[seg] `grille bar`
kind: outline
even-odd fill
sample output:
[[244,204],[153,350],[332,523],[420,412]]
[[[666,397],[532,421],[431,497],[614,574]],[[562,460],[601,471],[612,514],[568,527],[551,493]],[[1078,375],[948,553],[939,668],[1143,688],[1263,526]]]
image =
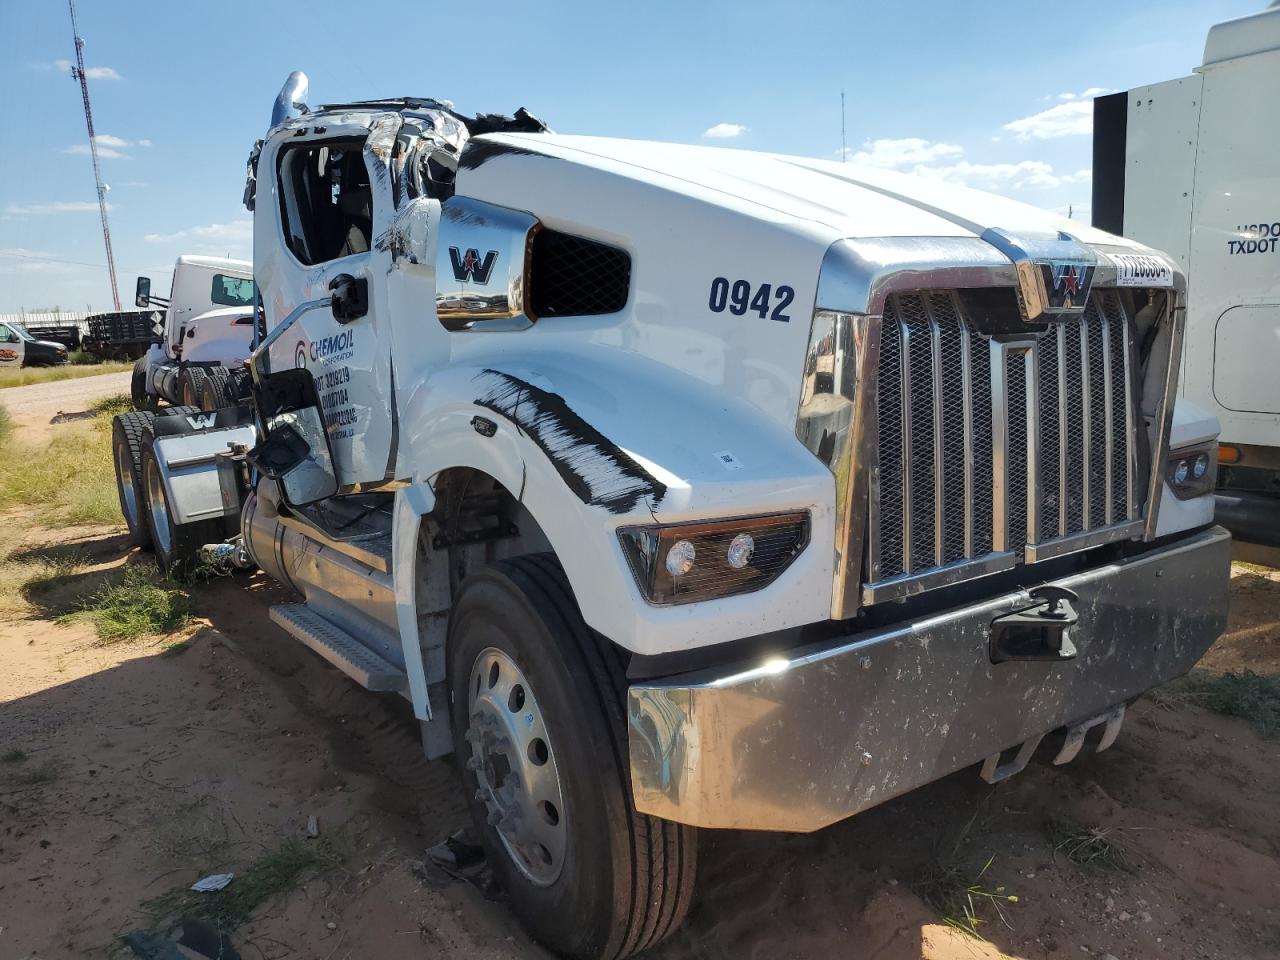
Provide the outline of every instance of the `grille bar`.
[[1136,489],[1137,443],[1130,319],[1116,290],[1095,291],[1082,318],[1013,337],[982,334],[954,292],[897,293],[886,300],[881,334],[876,469],[871,495],[868,549],[870,577],[864,588],[865,602],[901,597],[923,589],[1133,535],[1142,513]]

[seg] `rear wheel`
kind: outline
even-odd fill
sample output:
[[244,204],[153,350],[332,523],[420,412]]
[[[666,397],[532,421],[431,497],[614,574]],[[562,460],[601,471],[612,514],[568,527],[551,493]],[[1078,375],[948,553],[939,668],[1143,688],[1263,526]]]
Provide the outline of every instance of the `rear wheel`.
[[198,550],[203,544],[223,541],[221,518],[183,523],[177,522],[177,514],[170,502],[156,454],[154,433],[148,430],[142,442],[142,477],[145,494],[147,519],[158,565],[166,575],[181,579],[191,572],[199,563]]
[[228,371],[222,367],[214,367],[209,370],[201,389],[199,406],[204,411],[212,411],[236,405],[229,399],[230,393]]
[[143,549],[149,549],[152,542],[146,514],[146,497],[142,477],[142,447],[144,437],[149,433],[154,417],[150,412],[137,411],[119,415],[114,418],[112,432],[112,447],[120,507],[127,525],[130,544]]
[[201,391],[208,377],[208,373],[205,368],[192,366],[185,366],[179,371],[178,390],[179,398],[182,405],[199,407],[201,396]]
[[626,679],[619,650],[584,624],[560,564],[549,554],[512,559],[473,573],[464,580],[449,624],[448,669],[452,724],[468,802],[495,875],[509,893],[515,911],[537,940],[565,957],[615,960],[653,946],[680,925],[689,907],[696,868],[696,830],[637,813],[631,797],[625,718]]

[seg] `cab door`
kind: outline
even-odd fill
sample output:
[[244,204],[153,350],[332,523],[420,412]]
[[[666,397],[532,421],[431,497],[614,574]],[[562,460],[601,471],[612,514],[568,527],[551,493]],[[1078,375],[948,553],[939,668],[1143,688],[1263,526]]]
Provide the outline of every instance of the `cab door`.
[[25,341],[11,328],[6,324],[0,324],[0,368],[12,367],[16,368],[22,366],[25,353]]
[[380,124],[360,124],[330,124],[322,135],[290,136],[275,144],[276,204],[259,204],[254,219],[272,218],[279,231],[276,237],[264,237],[261,224],[255,223],[255,264],[270,329],[301,304],[330,296],[338,285],[355,283],[366,299],[361,312],[339,318],[326,308],[307,311],[272,350],[271,369],[306,368],[314,376],[341,492],[372,488],[394,478],[396,418],[391,370],[391,340],[383,285],[390,254],[376,249],[379,232],[391,217],[391,200],[380,142]]

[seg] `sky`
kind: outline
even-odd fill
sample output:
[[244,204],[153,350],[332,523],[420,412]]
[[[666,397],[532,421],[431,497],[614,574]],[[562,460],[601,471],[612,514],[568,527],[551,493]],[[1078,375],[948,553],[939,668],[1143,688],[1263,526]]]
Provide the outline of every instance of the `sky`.
[[[251,216],[241,205],[246,158],[254,140],[264,134],[276,93],[291,69],[307,71],[315,103],[410,95],[452,100],[461,112],[509,112],[523,105],[558,132],[695,143],[838,159],[842,156],[840,91],[844,89],[847,159],[959,182],[1089,220],[1092,96],[1189,74],[1200,62],[1208,26],[1265,8],[1265,0],[1078,0],[1070,6],[996,0],[981,5],[932,0],[878,4],[810,0],[713,2],[573,3],[350,3],[224,0],[216,4],[145,0],[79,0],[77,12],[104,180],[122,306],[131,306],[135,277],[149,274],[157,291],[167,290],[174,259],[184,253],[251,257]],[[81,97],[68,69],[75,56],[68,8],[63,0],[0,0],[0,311],[111,309],[111,297]]]

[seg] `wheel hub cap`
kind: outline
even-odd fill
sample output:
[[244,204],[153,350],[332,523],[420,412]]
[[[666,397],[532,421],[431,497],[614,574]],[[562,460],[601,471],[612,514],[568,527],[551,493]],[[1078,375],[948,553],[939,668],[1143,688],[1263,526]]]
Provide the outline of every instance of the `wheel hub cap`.
[[486,807],[489,821],[518,869],[536,885],[549,885],[557,879],[563,866],[566,838],[565,807],[555,756],[536,697],[524,673],[506,653],[490,647],[479,655],[470,674],[467,740],[471,748],[467,765],[478,781],[476,799]]

